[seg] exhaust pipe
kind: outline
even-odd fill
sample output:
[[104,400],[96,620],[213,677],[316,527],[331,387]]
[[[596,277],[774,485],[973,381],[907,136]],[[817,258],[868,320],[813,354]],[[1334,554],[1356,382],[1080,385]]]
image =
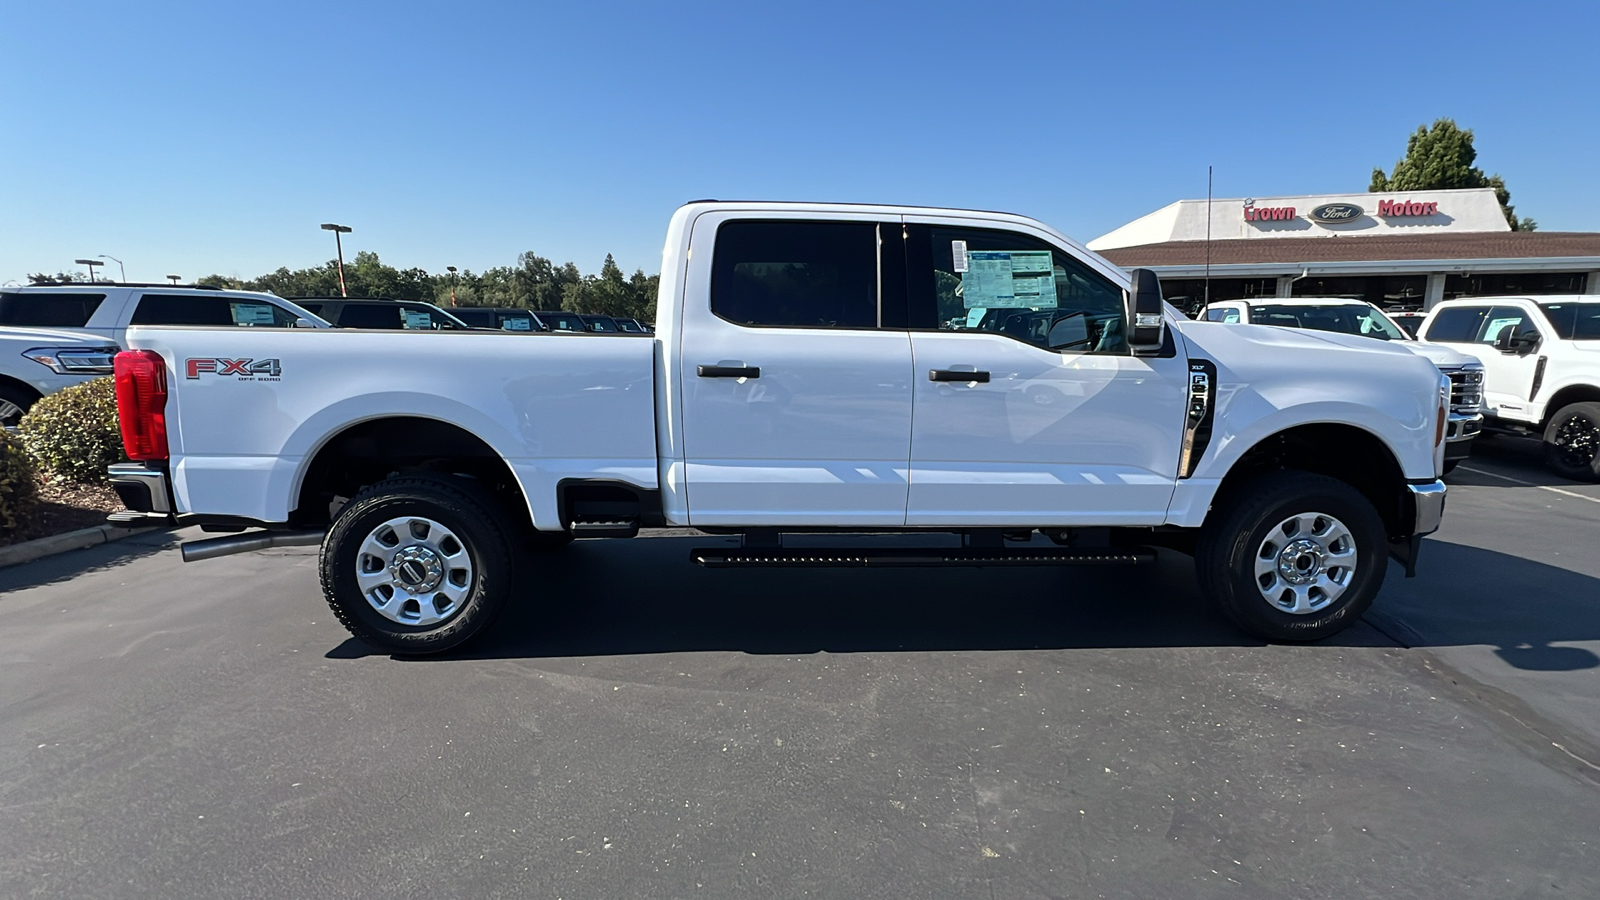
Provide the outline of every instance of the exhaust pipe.
[[316,546],[321,544],[326,531],[318,530],[297,531],[258,531],[182,543],[180,547],[183,562],[196,562],[246,552],[282,547]]

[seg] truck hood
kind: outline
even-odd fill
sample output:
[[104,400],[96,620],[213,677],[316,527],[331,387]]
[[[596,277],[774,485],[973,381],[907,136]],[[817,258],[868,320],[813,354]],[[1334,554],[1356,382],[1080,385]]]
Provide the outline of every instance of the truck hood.
[[27,344],[22,349],[46,346],[76,346],[95,347],[114,346],[115,342],[101,335],[81,332],[39,328],[11,327],[0,327],[0,341],[9,346]]
[[1481,364],[1477,357],[1444,346],[1416,341],[1393,342],[1393,343],[1429,360],[1441,368],[1455,368],[1472,364]]
[[1251,343],[1285,349],[1302,348],[1309,350],[1323,350],[1335,347],[1364,352],[1403,356],[1426,355],[1413,353],[1410,348],[1412,342],[1385,341],[1368,337],[1307,329],[1262,325],[1212,323],[1181,319],[1176,325],[1178,330],[1198,336],[1214,326],[1234,330]]

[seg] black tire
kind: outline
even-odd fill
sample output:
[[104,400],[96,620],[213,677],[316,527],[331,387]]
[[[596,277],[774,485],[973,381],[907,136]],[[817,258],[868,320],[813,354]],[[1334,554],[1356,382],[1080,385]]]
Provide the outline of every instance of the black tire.
[[[406,655],[437,654],[458,648],[485,631],[506,605],[514,585],[516,559],[512,552],[513,524],[503,507],[486,491],[470,480],[448,476],[415,475],[392,478],[363,490],[342,508],[322,543],[320,563],[321,582],[327,602],[341,623],[358,639],[379,650]],[[439,523],[463,547],[470,562],[470,577],[464,579],[465,596],[445,620],[429,625],[408,625],[385,616],[368,600],[357,580],[357,568],[363,542],[384,522],[409,515]]]
[[1557,474],[1573,480],[1588,481],[1600,481],[1600,402],[1581,402],[1567,405],[1559,410],[1550,418],[1543,435],[1543,445],[1547,466]]
[[39,398],[38,394],[32,390],[23,386],[0,381],[0,427],[16,427],[23,416]]
[[[1386,529],[1372,504],[1350,485],[1332,478],[1299,471],[1286,470],[1259,475],[1231,490],[1212,510],[1196,544],[1195,563],[1201,590],[1241,629],[1257,637],[1276,642],[1304,642],[1328,637],[1355,623],[1373,601],[1386,573],[1388,555]],[[1321,608],[1302,614],[1287,613],[1268,600],[1256,580],[1255,555],[1273,529],[1292,516],[1313,513],[1331,516],[1345,524],[1358,556],[1349,582],[1341,594]]]

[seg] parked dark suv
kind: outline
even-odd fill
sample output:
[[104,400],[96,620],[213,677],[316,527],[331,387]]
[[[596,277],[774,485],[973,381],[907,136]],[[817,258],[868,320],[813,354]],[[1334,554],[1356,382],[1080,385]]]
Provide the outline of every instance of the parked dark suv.
[[516,308],[464,307],[455,307],[448,311],[454,316],[472,327],[519,332],[538,332],[551,330],[536,315],[527,309]]
[[401,301],[378,298],[293,298],[292,302],[341,328],[400,330],[473,330],[471,326],[442,309],[431,304],[418,301]]

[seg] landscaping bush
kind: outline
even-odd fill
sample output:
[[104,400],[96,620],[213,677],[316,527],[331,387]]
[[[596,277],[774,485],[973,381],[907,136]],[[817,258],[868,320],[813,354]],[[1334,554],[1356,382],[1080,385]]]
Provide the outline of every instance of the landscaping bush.
[[116,408],[114,381],[108,377],[70,387],[39,400],[21,420],[18,429],[23,445],[39,469],[55,477],[77,482],[102,483],[107,480],[106,467],[124,459],[123,449]]
[[36,485],[33,467],[28,456],[9,433],[0,428],[0,538],[9,535],[26,521],[35,504],[36,494]]

